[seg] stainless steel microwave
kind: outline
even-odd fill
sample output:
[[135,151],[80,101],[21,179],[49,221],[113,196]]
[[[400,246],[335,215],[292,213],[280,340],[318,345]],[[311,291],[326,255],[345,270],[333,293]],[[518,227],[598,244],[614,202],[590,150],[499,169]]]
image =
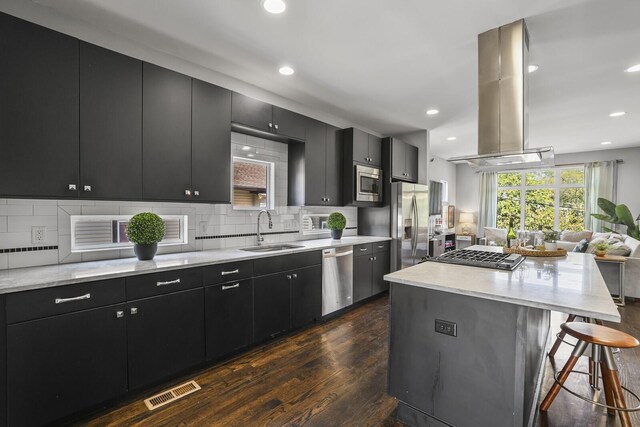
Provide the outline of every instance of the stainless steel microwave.
[[354,168],[356,187],[355,196],[356,201],[369,202],[382,202],[382,190],[383,186],[382,177],[382,169],[359,165],[355,165]]

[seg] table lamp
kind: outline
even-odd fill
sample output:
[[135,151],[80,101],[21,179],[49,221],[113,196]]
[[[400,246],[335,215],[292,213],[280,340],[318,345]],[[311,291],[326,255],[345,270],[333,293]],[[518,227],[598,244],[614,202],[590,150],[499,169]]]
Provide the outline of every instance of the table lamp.
[[469,225],[474,223],[474,217],[473,213],[466,212],[462,212],[460,215],[459,221],[463,226],[462,228],[463,234],[467,235],[470,234],[470,230]]

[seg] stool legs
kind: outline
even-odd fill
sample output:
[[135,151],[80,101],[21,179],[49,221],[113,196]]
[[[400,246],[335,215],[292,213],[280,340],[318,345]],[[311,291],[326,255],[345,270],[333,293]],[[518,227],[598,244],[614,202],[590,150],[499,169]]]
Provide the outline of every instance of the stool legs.
[[[617,368],[610,348],[604,346],[602,350],[604,360],[603,377],[607,376],[607,382],[611,389],[611,393],[616,406],[620,408],[627,408],[621,385],[619,379]],[[632,427],[629,414],[627,411],[618,411],[622,427]]]
[[[602,373],[603,385],[606,403],[609,406],[616,406],[613,395],[613,387],[610,383],[608,372],[605,362],[601,360],[600,365]],[[610,408],[606,408],[609,415],[615,415],[616,411]]]
[[[561,345],[566,334],[564,331],[561,331],[548,354],[549,354],[550,357],[554,357],[560,346]],[[572,314],[570,314],[567,319],[565,323],[573,322],[577,316]]]
[[554,382],[551,388],[540,406],[540,411],[546,412],[561,389],[561,385],[565,382],[579,359],[585,351],[588,345],[589,344],[583,341],[578,341],[570,357],[559,374],[557,382]]

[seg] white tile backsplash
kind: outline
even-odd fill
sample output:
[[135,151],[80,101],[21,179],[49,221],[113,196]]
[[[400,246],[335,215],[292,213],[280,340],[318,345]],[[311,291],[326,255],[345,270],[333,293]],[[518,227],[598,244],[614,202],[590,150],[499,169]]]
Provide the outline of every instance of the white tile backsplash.
[[19,268],[43,265],[58,264],[58,250],[45,250],[43,251],[8,253],[8,268]]

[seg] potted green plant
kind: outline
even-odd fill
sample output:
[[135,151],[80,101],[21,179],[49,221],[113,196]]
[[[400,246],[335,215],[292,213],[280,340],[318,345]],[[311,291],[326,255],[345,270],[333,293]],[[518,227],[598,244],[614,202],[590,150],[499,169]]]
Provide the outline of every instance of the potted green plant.
[[163,239],[165,232],[165,228],[164,221],[156,214],[148,212],[143,212],[133,216],[126,226],[125,232],[130,242],[134,243],[134,252],[139,260],[152,260],[157,251],[157,243]]
[[609,245],[607,242],[603,241],[596,244],[595,247],[596,251],[595,252],[596,256],[601,257],[602,257],[606,256],[606,252],[609,247]]
[[544,244],[545,250],[549,251],[553,251],[557,250],[557,241],[559,238],[560,233],[558,231],[552,230],[547,230],[549,231],[544,231]]
[[334,240],[340,240],[342,236],[344,228],[346,227],[346,217],[342,213],[338,212],[334,212],[329,215],[327,223],[327,227],[331,230],[331,235]]

